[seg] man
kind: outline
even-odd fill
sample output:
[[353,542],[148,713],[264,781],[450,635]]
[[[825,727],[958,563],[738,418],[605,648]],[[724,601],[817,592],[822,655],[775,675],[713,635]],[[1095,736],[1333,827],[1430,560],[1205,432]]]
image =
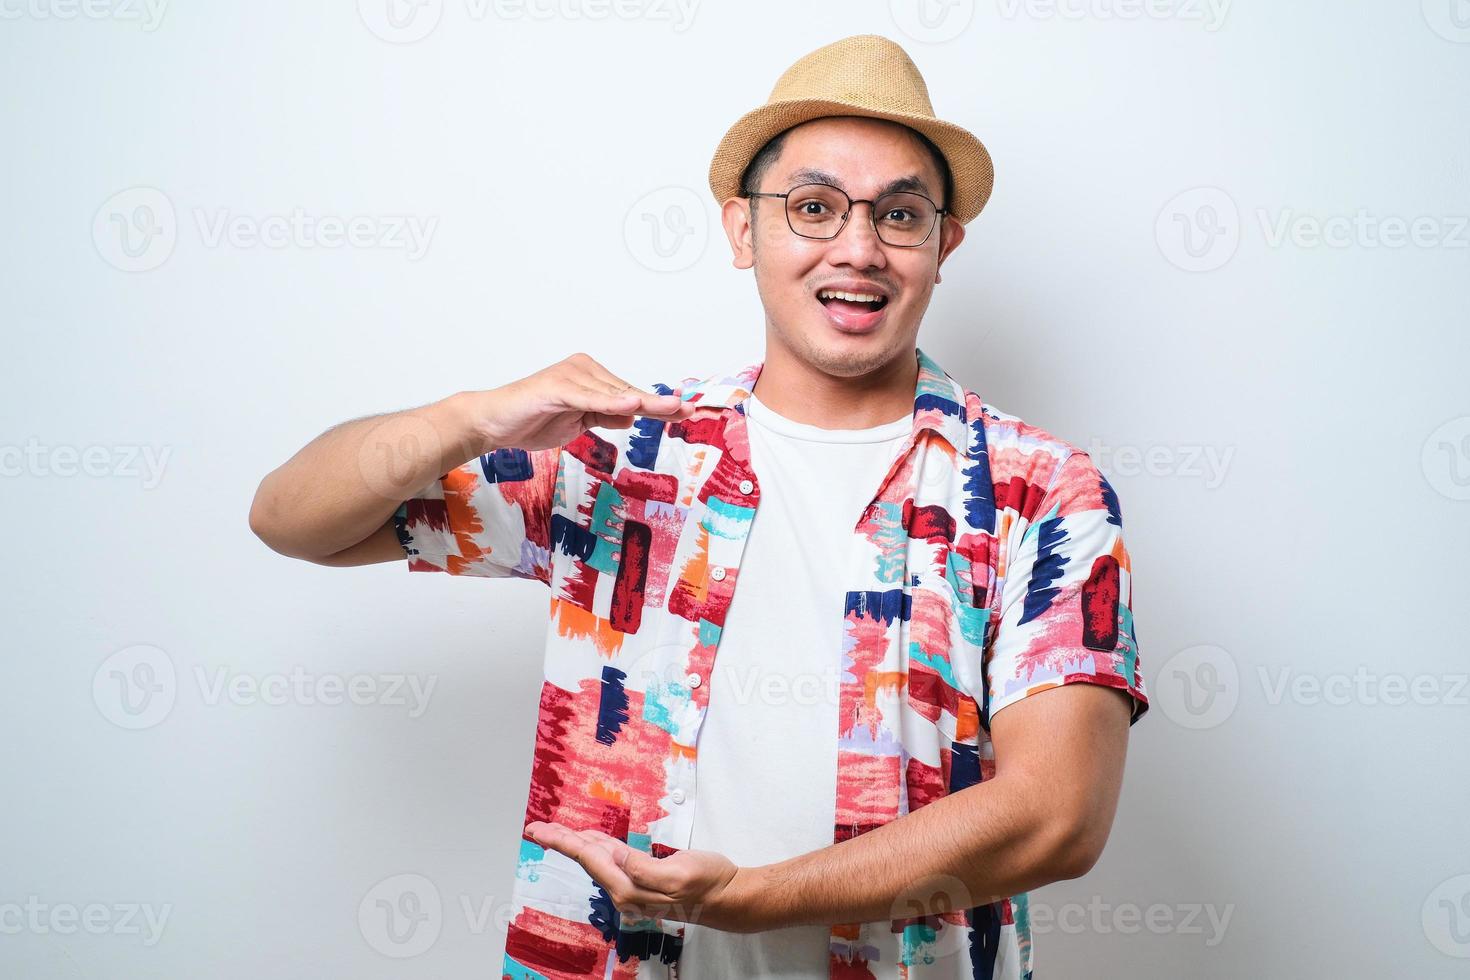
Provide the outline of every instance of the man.
[[[1120,790],[1129,726],[1148,709],[1131,615],[1131,570],[1116,495],[1085,452],[980,401],[916,345],[917,333],[942,265],[990,194],[990,156],[972,134],[935,119],[919,72],[894,42],[866,34],[813,51],[784,74],[767,104],[742,118],[719,145],[710,177],[738,268],[753,268],[766,314],[765,359],[741,369],[638,389],[584,353],[497,389],[461,392],[421,409],[354,421],[324,433],[261,483],[250,524],[277,551],[330,566],[409,558],[409,569],[540,580],[552,591],[540,715],[503,975],[509,977],[1030,977],[1032,958],[1026,891],[1091,869],[1107,841]],[[385,460],[380,447],[411,448]]]

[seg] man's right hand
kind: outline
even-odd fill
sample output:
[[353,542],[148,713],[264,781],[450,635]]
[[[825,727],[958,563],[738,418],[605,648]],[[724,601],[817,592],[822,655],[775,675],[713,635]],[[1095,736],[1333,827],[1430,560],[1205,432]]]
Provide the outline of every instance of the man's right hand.
[[513,447],[530,451],[566,445],[591,427],[629,428],[637,414],[670,422],[689,418],[695,409],[676,395],[657,395],[627,382],[581,351],[534,374],[490,391],[463,393],[469,400],[470,421],[482,453],[498,448]]
[[483,454],[502,447],[535,451],[567,444],[592,427],[629,428],[638,414],[671,422],[691,417],[696,409],[675,395],[660,396],[628,384],[585,353],[577,353],[532,375],[494,389],[462,391],[418,408],[351,420],[323,432],[261,481],[250,510],[250,527],[273,551],[325,565],[355,565],[403,557],[390,520],[401,502],[414,496],[443,474]]

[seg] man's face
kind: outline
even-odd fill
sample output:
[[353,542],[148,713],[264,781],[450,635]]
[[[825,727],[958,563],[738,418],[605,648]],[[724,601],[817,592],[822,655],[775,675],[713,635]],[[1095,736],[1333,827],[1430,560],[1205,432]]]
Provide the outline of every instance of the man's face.
[[[775,198],[735,199],[725,203],[723,217],[734,251],[736,268],[754,268],[772,342],[779,343],[802,361],[832,376],[858,377],[911,352],[943,260],[964,236],[963,226],[946,214],[922,247],[886,245],[875,233],[868,204],[855,204],[839,235],[829,240],[808,239],[794,233],[785,216],[786,200]],[[805,182],[838,184],[853,200],[874,200],[900,180],[917,179],[919,186],[901,185],[898,189],[918,191],[943,208],[944,184],[932,156],[912,132],[896,123],[860,117],[827,117],[804,123],[788,132],[779,157],[762,177],[758,191],[784,193]],[[818,298],[824,288],[883,296],[882,303],[863,305]]]

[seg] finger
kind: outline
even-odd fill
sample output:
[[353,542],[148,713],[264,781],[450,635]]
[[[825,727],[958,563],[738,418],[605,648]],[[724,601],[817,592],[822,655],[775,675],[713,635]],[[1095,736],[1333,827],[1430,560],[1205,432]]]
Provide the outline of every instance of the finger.
[[595,361],[590,361],[585,368],[587,376],[581,383],[592,390],[604,390],[617,396],[636,392],[642,400],[643,410],[639,414],[673,418],[688,415],[691,410],[684,407],[685,403],[675,394],[661,395],[634,385],[609,371]]
[[583,411],[615,416],[625,416],[637,412],[642,397],[632,392],[616,395],[590,388],[575,381],[561,389],[561,401],[565,407]]
[[584,385],[578,385],[576,390],[583,393],[585,403],[574,406],[611,414],[632,414],[668,420],[676,420],[688,417],[693,411],[675,395],[655,395],[632,389],[617,395],[602,392]]
[[588,378],[583,379],[582,383],[595,389],[605,389],[614,393],[626,391],[635,391],[642,395],[648,395],[653,393],[634,385],[623,378],[613,373],[596,361],[589,361],[584,368]]
[[654,887],[659,887],[653,879],[661,877],[662,865],[661,861],[613,836],[601,831],[589,828],[580,832],[586,839],[600,844],[609,849],[616,863],[637,883]]
[[659,860],[606,833],[591,829],[573,831],[560,825],[548,825],[548,829],[539,829],[532,835],[538,840],[578,861],[590,875],[611,892],[615,884],[624,894],[624,905],[634,903],[652,910],[649,914],[660,914],[674,907],[678,899],[663,887],[673,883]]
[[634,415],[611,414],[594,412],[587,413],[588,427],[621,428],[628,428],[632,426],[634,421]]

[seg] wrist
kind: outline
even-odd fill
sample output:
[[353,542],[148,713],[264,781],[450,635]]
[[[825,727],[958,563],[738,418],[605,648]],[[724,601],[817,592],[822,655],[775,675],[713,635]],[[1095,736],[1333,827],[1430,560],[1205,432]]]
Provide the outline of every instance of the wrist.
[[487,426],[487,420],[494,417],[494,412],[488,405],[494,393],[490,390],[464,390],[449,396],[440,402],[451,421],[452,430],[460,434],[460,444],[463,449],[465,459],[473,459],[499,448],[500,440]]
[[773,920],[774,906],[771,900],[771,888],[770,865],[739,868],[727,887],[728,901],[727,911],[723,917],[728,924],[728,931],[745,934],[766,931],[781,926]]

